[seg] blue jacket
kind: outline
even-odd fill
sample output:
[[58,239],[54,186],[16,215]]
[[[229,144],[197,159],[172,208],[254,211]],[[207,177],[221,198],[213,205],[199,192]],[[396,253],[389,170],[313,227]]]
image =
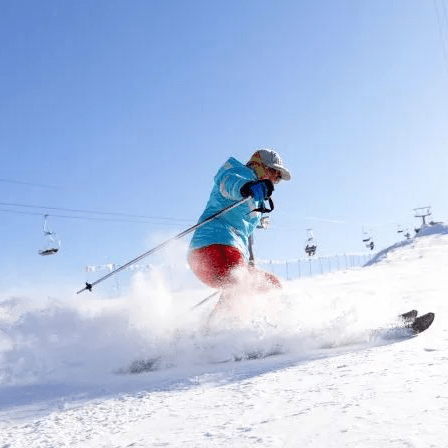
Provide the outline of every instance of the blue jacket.
[[[248,239],[259,223],[261,218],[261,212],[251,212],[260,205],[252,199],[198,228],[194,233],[190,245],[190,251],[214,244],[230,245],[239,249],[247,260],[249,258]],[[257,175],[253,170],[232,157],[219,169],[214,179],[214,185],[205,209],[199,220],[201,222],[213,214],[243,198],[240,192],[243,185],[250,181],[257,180]]]

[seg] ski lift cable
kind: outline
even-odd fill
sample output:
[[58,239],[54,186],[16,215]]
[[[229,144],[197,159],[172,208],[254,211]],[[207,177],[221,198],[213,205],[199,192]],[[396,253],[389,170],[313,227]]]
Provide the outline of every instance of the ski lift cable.
[[441,20],[443,27],[443,23],[448,29],[448,12],[446,4],[446,0],[441,0],[443,16],[443,20]]
[[24,181],[12,179],[0,178],[0,182],[9,183],[11,183],[23,185],[33,186],[42,188],[55,189],[58,187],[54,186],[37,183]]
[[[442,52],[448,69],[448,45],[444,36],[444,32],[442,19],[440,15],[439,9],[437,4],[437,0],[433,0],[433,2],[437,18],[439,32],[441,40],[442,48]],[[447,19],[448,13],[447,15],[447,10],[444,2],[442,1],[443,9],[445,20]],[[448,27],[448,22],[447,25]]]
[[[52,217],[67,219],[76,219],[92,221],[107,222],[126,222],[143,224],[164,225],[168,226],[169,225],[178,226],[181,222],[177,222],[173,220],[173,222],[163,221],[164,222],[151,221],[140,219],[142,220],[133,219],[107,218],[83,216],[55,214],[51,214]],[[1,209],[0,207],[0,212],[25,215],[41,216],[43,214],[40,212],[36,212],[15,210]],[[193,223],[193,220],[182,220],[182,224],[183,223]]]
[[75,209],[60,207],[45,206],[37,205],[33,205],[20,203],[4,202],[0,202],[0,206],[18,207],[38,209],[48,210],[52,210],[75,213],[80,213],[96,215],[107,215],[125,217],[133,218],[150,219],[154,219],[174,221],[191,222],[191,220],[187,219],[167,217],[157,216],[143,215],[131,214],[120,212],[103,211],[93,210]]

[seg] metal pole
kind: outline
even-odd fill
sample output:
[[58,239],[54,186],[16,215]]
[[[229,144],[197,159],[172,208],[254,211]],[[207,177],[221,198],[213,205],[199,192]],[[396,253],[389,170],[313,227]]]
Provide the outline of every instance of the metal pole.
[[191,306],[190,311],[192,311],[204,303],[208,301],[212,298],[216,296],[216,295],[220,293],[219,289],[218,291],[216,291],[202,300],[198,303],[192,307]]
[[249,265],[251,266],[255,266],[255,259],[253,249],[254,241],[253,234],[252,234],[248,236],[248,241],[249,259]]

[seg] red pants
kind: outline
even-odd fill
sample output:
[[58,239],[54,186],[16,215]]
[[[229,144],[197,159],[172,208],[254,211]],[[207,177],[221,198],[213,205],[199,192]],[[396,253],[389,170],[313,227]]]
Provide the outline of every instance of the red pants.
[[256,291],[263,292],[273,288],[281,288],[281,284],[278,278],[274,274],[259,270],[249,265],[240,251],[235,247],[224,245],[215,244],[191,251],[188,261],[191,268],[194,273],[200,281],[213,288],[220,288],[225,289],[234,285],[237,280],[231,273],[236,268],[240,268],[247,271],[250,275],[251,283],[254,282],[254,287]]

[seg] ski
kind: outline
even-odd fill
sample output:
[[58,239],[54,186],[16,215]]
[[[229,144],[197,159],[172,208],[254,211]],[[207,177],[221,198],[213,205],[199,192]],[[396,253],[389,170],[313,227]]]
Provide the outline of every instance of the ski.
[[435,314],[431,312],[430,312],[426,314],[415,318],[413,322],[407,325],[412,331],[413,335],[416,335],[428,329],[432,324],[434,320]]
[[137,374],[145,372],[152,372],[160,370],[160,365],[161,357],[153,358],[143,360],[138,360],[134,361],[126,368],[120,369],[114,373],[121,374]]
[[413,322],[417,316],[418,315],[418,311],[416,310],[412,310],[410,311],[409,311],[400,315],[400,318],[404,320],[406,322]]
[[430,312],[417,318],[418,314],[417,310],[412,310],[399,316],[405,322],[405,328],[410,328],[414,336],[424,331],[430,327],[434,320],[435,314]]
[[219,361],[215,361],[211,364],[222,364],[232,362],[239,362],[244,361],[264,359],[270,357],[281,355],[285,353],[285,350],[279,345],[277,345],[268,350],[256,350],[248,352],[244,352],[240,354],[233,354],[229,358]]
[[432,324],[434,320],[435,314],[431,312],[425,314],[421,316],[417,315],[415,310],[414,310],[399,316],[400,321],[393,324],[393,326],[386,328],[382,328],[371,331],[371,339],[374,340],[378,338],[385,340],[397,340],[411,338],[427,330]]

